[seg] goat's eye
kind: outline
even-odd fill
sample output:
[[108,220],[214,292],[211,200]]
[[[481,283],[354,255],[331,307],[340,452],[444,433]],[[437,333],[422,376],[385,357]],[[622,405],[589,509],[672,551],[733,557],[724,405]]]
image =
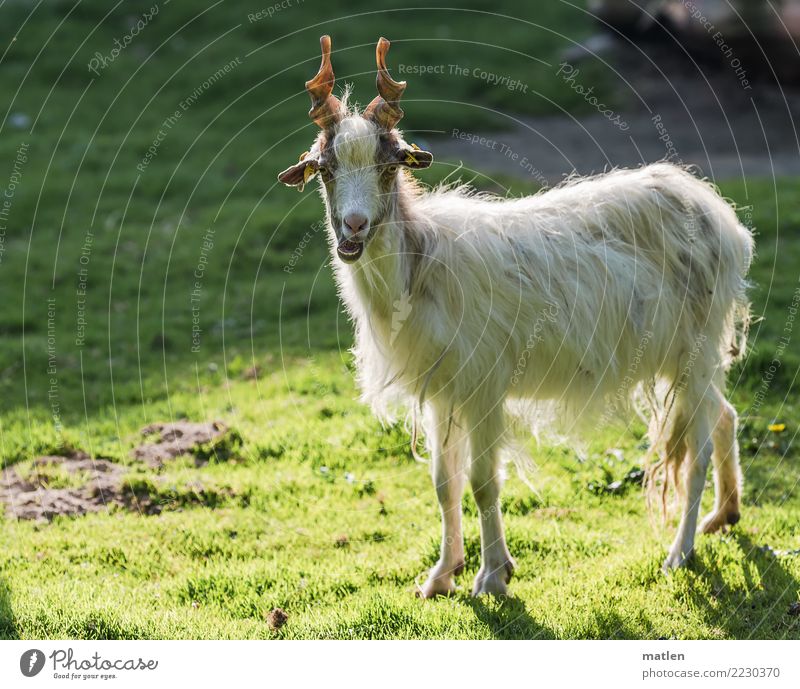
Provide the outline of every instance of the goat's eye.
[[319,173],[323,180],[330,180],[331,176],[331,175],[327,167],[321,166],[318,169],[318,173]]
[[396,165],[388,165],[385,169],[385,170],[388,175],[392,175],[397,172],[398,166]]

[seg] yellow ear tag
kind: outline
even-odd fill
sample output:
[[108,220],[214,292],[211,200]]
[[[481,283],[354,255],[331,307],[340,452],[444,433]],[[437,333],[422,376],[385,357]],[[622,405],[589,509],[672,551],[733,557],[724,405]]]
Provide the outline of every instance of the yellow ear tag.
[[315,171],[312,165],[307,165],[304,170],[303,177],[303,184],[305,184],[315,175]]
[[412,164],[417,165],[419,164],[419,161],[410,153],[408,153],[405,159],[405,162],[410,165]]
[[414,150],[421,150],[419,146],[414,143],[411,144],[411,145]]

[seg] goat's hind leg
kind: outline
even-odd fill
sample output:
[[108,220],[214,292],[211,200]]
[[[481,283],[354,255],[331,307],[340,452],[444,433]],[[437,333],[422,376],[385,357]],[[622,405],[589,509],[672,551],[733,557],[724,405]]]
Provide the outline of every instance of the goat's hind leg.
[[665,572],[685,565],[693,554],[694,542],[700,505],[709,463],[711,459],[713,446],[711,434],[712,424],[716,418],[717,406],[710,400],[702,396],[698,403],[684,410],[690,419],[685,429],[686,463],[684,474],[682,516],[675,539],[663,566]]
[[712,433],[714,447],[712,457],[715,485],[715,501],[714,510],[703,520],[700,529],[703,533],[712,533],[738,522],[740,517],[741,470],[739,463],[739,451],[737,437],[737,414],[732,405],[726,400],[721,392],[717,390],[719,402],[719,415]]
[[426,598],[454,593],[456,587],[454,577],[462,571],[464,566],[464,551],[462,529],[462,498],[465,481],[466,459],[466,441],[463,430],[453,419],[449,413],[440,411],[430,414],[428,434],[432,456],[432,474],[442,516],[442,540],[439,560],[429,573],[427,580],[419,589],[418,596]]

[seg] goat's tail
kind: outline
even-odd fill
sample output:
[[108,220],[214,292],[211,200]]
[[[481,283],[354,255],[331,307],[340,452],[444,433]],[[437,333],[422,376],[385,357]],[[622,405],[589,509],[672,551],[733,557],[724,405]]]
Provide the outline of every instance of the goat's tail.
[[729,315],[730,323],[728,330],[730,334],[728,350],[724,353],[723,360],[726,372],[731,364],[742,359],[745,355],[748,335],[751,322],[751,304],[747,294],[750,284],[746,277],[749,271],[754,253],[754,243],[751,231],[743,225],[737,223],[737,244],[739,264],[739,269],[735,274],[734,303]]
[[[687,449],[686,443],[690,417],[675,388],[666,391],[663,408],[651,410],[648,434],[650,441],[650,445],[644,462],[645,474],[643,483],[650,515],[659,514],[663,522],[669,513],[668,499],[671,489],[679,498],[682,493],[682,483],[679,479],[680,472]],[[659,510],[652,509],[657,505]]]

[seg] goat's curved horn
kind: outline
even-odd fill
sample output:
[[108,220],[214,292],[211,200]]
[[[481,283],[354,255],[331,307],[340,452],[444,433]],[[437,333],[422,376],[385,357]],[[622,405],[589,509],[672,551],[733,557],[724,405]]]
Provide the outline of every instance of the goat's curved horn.
[[316,76],[304,84],[312,100],[312,106],[309,112],[310,118],[319,126],[324,129],[336,123],[341,117],[341,102],[332,94],[335,78],[330,58],[331,46],[330,36],[324,34],[320,39],[322,58],[320,68]]
[[389,75],[386,65],[386,55],[390,46],[390,41],[381,36],[376,47],[376,59],[378,71],[376,81],[377,89],[379,94],[367,107],[364,112],[364,117],[371,120],[386,130],[391,130],[400,120],[405,112],[400,108],[399,102],[407,85],[405,81],[399,82],[393,80]]

